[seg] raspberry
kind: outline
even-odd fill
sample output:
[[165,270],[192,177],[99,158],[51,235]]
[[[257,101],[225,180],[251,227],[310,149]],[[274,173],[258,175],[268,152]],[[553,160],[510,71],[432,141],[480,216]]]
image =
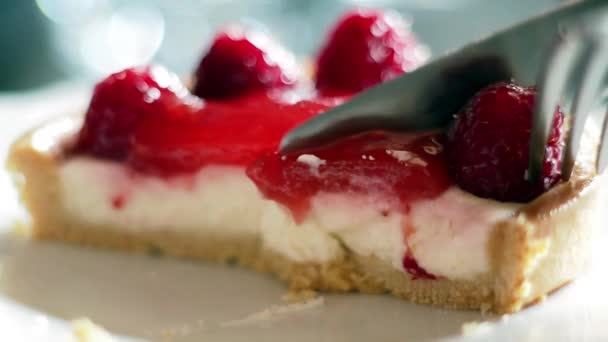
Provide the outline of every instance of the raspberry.
[[193,93],[204,98],[226,98],[245,94],[253,91],[292,86],[296,80],[297,70],[294,56],[265,34],[261,32],[246,30],[240,27],[233,27],[226,31],[219,33],[208,52],[201,61],[196,72],[196,82]]
[[316,87],[323,94],[333,94],[354,93],[398,76],[419,66],[423,60],[418,48],[418,42],[405,21],[397,14],[393,12],[367,9],[359,9],[345,14],[337,23],[321,51],[317,61]]
[[448,133],[448,140],[446,146],[450,175],[461,188],[478,196],[502,201],[527,202],[548,189],[559,181],[561,173],[564,127],[564,115],[557,107],[549,138],[543,164],[541,181],[535,184],[530,183],[527,178],[532,117],[536,93],[535,87],[521,87],[513,84],[499,83],[479,91],[457,115],[456,119]]
[[96,86],[81,130],[75,148],[77,152],[91,154],[97,157],[118,160],[125,159],[129,152],[132,134],[143,117],[170,110],[181,103],[187,94],[187,90],[175,75],[158,66],[150,67],[146,66],[127,69],[111,75],[106,78]]

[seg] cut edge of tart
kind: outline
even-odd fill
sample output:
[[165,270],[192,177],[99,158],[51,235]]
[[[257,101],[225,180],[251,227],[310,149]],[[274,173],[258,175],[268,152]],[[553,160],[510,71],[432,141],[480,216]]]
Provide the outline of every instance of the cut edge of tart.
[[524,306],[539,300],[547,294],[574,279],[586,269],[590,260],[598,202],[600,177],[596,177],[593,165],[595,142],[589,134],[585,137],[574,173],[568,182],[559,184],[533,201],[518,208],[514,216],[500,221],[493,226],[485,247],[490,258],[490,270],[472,279],[452,280],[448,278],[424,279],[396,269],[376,256],[358,254],[336,239],[339,250],[338,256],[322,261],[299,262],[266,247],[259,234],[217,234],[212,230],[185,231],[160,230],[145,232],[131,230],[124,226],[92,224],[78,220],[66,212],[58,174],[65,159],[62,137],[79,125],[80,119],[66,118],[50,123],[25,135],[12,146],[7,164],[20,191],[21,198],[31,215],[34,239],[65,241],[82,245],[225,262],[237,262],[261,271],[269,271],[287,282],[291,291],[315,290],[344,292],[353,291],[368,293],[390,292],[397,296],[415,302],[450,308],[475,309],[505,313],[518,311]]

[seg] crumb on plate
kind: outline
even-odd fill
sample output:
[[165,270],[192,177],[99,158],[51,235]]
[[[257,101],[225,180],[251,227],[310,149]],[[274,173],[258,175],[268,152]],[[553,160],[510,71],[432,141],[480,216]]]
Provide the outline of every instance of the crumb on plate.
[[72,321],[72,327],[74,336],[78,342],[110,342],[114,341],[111,335],[104,329],[87,318],[79,318]]

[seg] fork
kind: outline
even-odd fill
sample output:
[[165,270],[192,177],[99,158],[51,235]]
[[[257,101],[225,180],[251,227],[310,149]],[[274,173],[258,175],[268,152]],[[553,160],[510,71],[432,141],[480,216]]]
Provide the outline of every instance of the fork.
[[[600,96],[599,90],[605,83],[604,75],[608,67],[608,43],[605,32],[599,28],[608,21],[608,0],[587,0],[568,4],[497,33],[430,62],[414,71],[364,91],[350,100],[308,121],[289,132],[281,141],[281,153],[291,153],[321,145],[346,136],[370,130],[415,130],[446,129],[457,111],[478,91],[491,84],[503,81],[512,81],[520,85],[539,85],[539,95],[533,117],[530,151],[529,181],[536,181],[540,176],[545,147],[556,106],[560,103],[565,113],[571,113],[572,127],[566,141],[562,176],[567,180],[570,176],[588,112]],[[599,166],[601,171],[608,161],[608,147],[601,151]],[[605,120],[601,147],[608,145],[608,120]]]
[[[533,116],[530,153],[529,177],[536,181],[540,175],[546,144],[554,116],[555,108],[559,104],[564,112],[569,114],[569,133],[566,139],[564,160],[562,166],[562,178],[567,180],[572,173],[586,122],[591,112],[608,97],[603,91],[608,84],[608,15],[601,13],[585,17],[586,21],[581,20],[572,30],[557,35],[545,65],[541,70],[539,77],[540,89]],[[608,117],[604,114],[596,167],[601,174],[608,162]]]

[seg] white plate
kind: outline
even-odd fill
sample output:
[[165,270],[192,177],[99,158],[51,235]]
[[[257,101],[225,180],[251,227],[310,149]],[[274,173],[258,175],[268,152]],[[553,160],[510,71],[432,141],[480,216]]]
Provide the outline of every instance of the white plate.
[[[114,334],[152,340],[191,341],[207,340],[214,341],[367,341],[371,340],[388,341],[426,340],[575,341],[608,339],[608,271],[600,265],[608,260],[606,253],[599,253],[593,271],[549,297],[545,302],[508,317],[484,317],[474,312],[446,311],[408,303],[388,296],[342,295],[326,295],[304,308],[290,307],[280,300],[286,288],[272,277],[244,269],[86,249],[50,243],[41,243],[15,240],[7,233],[10,225],[21,214],[6,173],[0,174],[0,302],[0,341],[72,341],[69,320],[80,317],[88,317]],[[9,142],[27,127],[39,122],[52,113],[65,113],[85,105],[87,92],[69,87],[57,87],[50,90],[14,97],[0,97],[0,157],[4,160]],[[462,325],[473,321],[490,323],[476,327],[468,336],[461,336]]]

